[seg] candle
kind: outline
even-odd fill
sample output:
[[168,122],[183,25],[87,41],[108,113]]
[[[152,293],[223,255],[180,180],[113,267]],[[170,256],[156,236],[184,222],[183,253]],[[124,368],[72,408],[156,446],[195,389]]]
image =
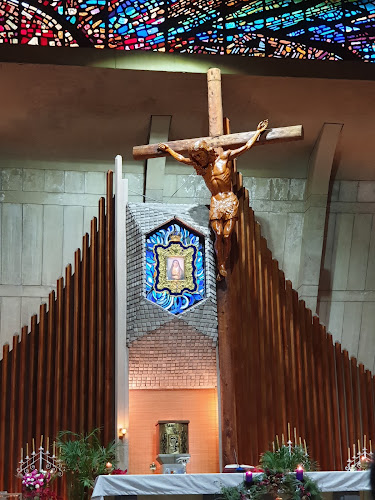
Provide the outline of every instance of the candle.
[[300,435],[299,438],[299,445],[302,449],[302,440]]
[[288,424],[288,441],[292,440],[290,438],[290,423],[288,422],[287,426]]
[[373,441],[369,440],[370,453],[372,454],[372,442]]
[[250,471],[246,471],[245,478],[245,482],[248,484],[246,485],[251,485],[252,483],[252,472]]
[[348,447],[348,462],[352,461],[351,460],[350,451],[350,447]]
[[42,448],[43,442],[43,435],[41,435],[40,446],[40,448]]
[[355,444],[353,444],[353,457],[356,457]]
[[304,443],[305,455],[307,455],[307,450],[306,441],[304,438]]
[[49,437],[47,437],[47,444],[46,449],[48,453],[49,451]]
[[360,444],[360,440],[358,438],[358,452],[360,455],[360,451],[361,447]]
[[303,479],[303,470],[302,466],[298,466],[296,470],[296,479],[300,481],[304,480]]
[[282,434],[282,445],[284,445],[285,444],[284,439],[284,434]]
[[294,438],[295,446],[297,446],[297,440],[296,429],[294,426]]
[[279,438],[277,434],[276,437],[277,449],[280,449],[279,440]]
[[33,437],[32,440],[33,453],[35,453],[35,441]]
[[275,442],[273,441],[272,443],[273,453],[275,453]]
[[366,435],[364,435],[364,449],[366,449]]
[[29,454],[28,451],[28,442],[26,445],[26,457],[27,459]]

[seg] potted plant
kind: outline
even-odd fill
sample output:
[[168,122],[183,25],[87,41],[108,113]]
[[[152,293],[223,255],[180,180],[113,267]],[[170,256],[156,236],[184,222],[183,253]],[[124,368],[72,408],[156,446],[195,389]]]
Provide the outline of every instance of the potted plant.
[[[87,434],[83,433],[78,434],[70,431],[59,431],[57,439],[57,445],[60,450],[60,459],[63,463],[67,472],[67,480],[69,491],[68,499],[73,500],[90,499],[95,479],[98,475],[105,474],[109,474],[113,469],[115,465],[116,455],[116,446],[115,442],[109,443],[106,447],[101,444],[100,437],[100,430],[96,428]],[[107,467],[109,463],[112,467]]]

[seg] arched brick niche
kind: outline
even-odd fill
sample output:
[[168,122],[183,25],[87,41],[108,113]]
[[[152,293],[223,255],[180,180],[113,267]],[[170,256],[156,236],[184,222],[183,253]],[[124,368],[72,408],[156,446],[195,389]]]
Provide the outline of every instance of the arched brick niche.
[[132,342],[129,347],[129,389],[192,389],[215,388],[217,384],[216,353],[216,342],[210,337],[202,334],[182,320],[174,320]]

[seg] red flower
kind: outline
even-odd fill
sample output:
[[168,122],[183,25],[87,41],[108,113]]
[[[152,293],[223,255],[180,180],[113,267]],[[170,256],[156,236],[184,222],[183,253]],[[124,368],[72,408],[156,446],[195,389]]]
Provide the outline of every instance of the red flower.
[[123,470],[119,469],[114,469],[111,473],[111,475],[123,475],[127,474],[127,469]]

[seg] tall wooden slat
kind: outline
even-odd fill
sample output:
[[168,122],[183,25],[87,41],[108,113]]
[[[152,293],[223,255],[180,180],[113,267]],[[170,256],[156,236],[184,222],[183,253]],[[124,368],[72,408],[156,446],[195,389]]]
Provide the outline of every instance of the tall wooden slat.
[[35,423],[36,401],[36,368],[37,346],[37,332],[38,328],[37,321],[37,316],[34,314],[31,318],[31,328],[30,333],[28,336],[28,371],[26,387],[28,392],[27,397],[27,441],[31,443],[33,436],[35,439]]
[[[236,393],[236,401],[244,401],[246,409],[246,413],[249,414],[249,402],[244,397],[244,384],[240,384],[241,374],[245,376],[247,368],[244,357],[241,353],[241,348],[247,352],[247,334],[242,315],[231,315],[231,322],[235,322],[235,327],[238,334],[233,338],[232,355],[232,363],[235,380],[234,388]],[[241,311],[246,315],[246,287],[240,272],[246,267],[245,254],[245,249],[235,245],[231,250],[231,257],[230,278],[227,277],[226,281],[230,286],[234,285],[235,290],[229,290],[229,296],[232,297],[231,306],[231,312],[235,306],[235,301],[241,304]],[[238,222],[235,229],[236,239],[245,238],[245,216],[244,205],[245,191],[242,186],[242,177],[237,180],[240,191],[238,194],[239,202],[240,206]],[[242,464],[246,456],[247,451],[240,440],[236,441],[238,457]],[[242,414],[237,414],[238,425],[242,426]],[[244,430],[244,440],[249,439],[249,429]],[[241,288],[243,293],[238,293]]]
[[[11,417],[9,421],[9,433],[7,437],[7,440],[10,445],[8,458],[9,462],[9,474],[10,480],[9,489],[14,489],[16,485],[16,472],[17,462],[19,458],[17,450],[21,449],[14,445],[19,442],[18,435],[17,421]],[[11,361],[10,384],[11,387],[19,387],[19,338],[16,334],[13,338],[12,350],[10,354]],[[10,414],[16,415],[18,408],[18,398],[15,390],[10,390],[9,409]]]
[[371,372],[367,369],[365,372],[365,379],[366,395],[368,407],[369,427],[369,433],[368,437],[374,440],[375,444],[375,402],[372,396],[371,376]]
[[275,341],[275,353],[277,366],[276,391],[278,395],[279,405],[278,420],[276,428],[276,434],[280,435],[287,427],[286,399],[285,392],[286,385],[283,347],[282,330],[282,315],[280,297],[280,287],[278,262],[274,259],[272,262],[272,275],[275,315],[275,323],[274,327]]
[[307,334],[309,317],[304,301],[300,300],[298,304],[299,309],[300,327],[301,353],[301,364],[302,362],[301,374],[303,390],[303,410],[304,408],[303,416],[305,423],[304,427],[301,431],[301,436],[310,444],[315,440],[314,427],[314,423],[312,405],[313,393],[312,395],[313,388],[311,383],[312,377],[311,364],[309,358]]
[[[365,370],[363,364],[359,364],[359,380],[360,402],[361,416],[362,428],[362,432],[361,437],[366,436],[368,439],[369,435],[369,409],[367,400],[366,383]],[[362,445],[363,447],[363,442]]]
[[354,417],[353,398],[351,379],[350,370],[350,363],[348,353],[345,349],[343,352],[343,359],[344,381],[345,393],[346,407],[346,411],[348,431],[349,446],[351,447],[353,443],[355,443]]
[[[0,450],[6,450],[6,438],[8,434],[9,415],[8,400],[7,395],[9,388],[9,348],[9,344],[5,344],[3,347],[3,356],[1,364],[2,371],[1,374],[1,388],[0,386],[1,401],[0,442]],[[8,461],[4,452],[1,457],[0,470],[0,485],[4,485],[5,490],[7,488],[8,480]]]
[[72,385],[71,390],[71,410],[72,428],[78,430],[80,429],[79,420],[79,405],[80,401],[79,392],[79,373],[80,375],[79,364],[80,338],[80,307],[81,303],[80,299],[81,295],[81,254],[80,249],[76,249],[74,256],[74,265],[73,288],[73,323],[72,346],[72,372],[71,381]]
[[[97,278],[97,298],[98,302],[97,315],[97,335],[96,339],[97,347],[97,359],[96,363],[97,367],[97,380],[96,382],[98,398],[102,399],[104,395],[104,374],[103,370],[104,364],[104,347],[105,325],[105,316],[104,312],[105,304],[105,201],[102,197],[99,202],[99,211],[98,242],[98,255]],[[101,427],[104,423],[104,410],[103,405],[97,405],[97,421],[101,423]]]
[[55,403],[53,429],[54,433],[60,430],[67,430],[61,428],[62,400],[62,384],[64,383],[63,376],[63,362],[62,358],[63,354],[63,341],[62,337],[63,333],[63,296],[64,292],[63,287],[63,278],[61,277],[57,282],[57,291],[56,314],[56,335],[55,358],[55,381],[54,379]]
[[328,470],[335,470],[335,452],[334,433],[333,402],[334,396],[332,392],[331,375],[329,367],[329,352],[332,347],[333,349],[332,336],[327,334],[324,326],[320,326],[321,335],[323,362],[323,374],[325,382],[323,386],[324,394],[324,407],[322,407],[322,413],[321,418],[322,423],[325,422],[326,436],[326,441],[331,452],[327,454],[327,464],[326,466]]
[[346,405],[344,384],[343,361],[343,356],[340,344],[336,342],[335,345],[335,369],[336,377],[338,406],[339,418],[340,437],[341,451],[341,467],[343,470],[346,464],[346,458],[347,450],[350,445],[348,440],[346,412],[347,413]]
[[356,358],[351,357],[350,361],[351,371],[351,376],[352,390],[353,400],[354,420],[355,442],[357,446],[358,439],[361,440],[362,435],[360,413],[359,387],[359,371]]
[[46,340],[47,320],[46,303],[40,305],[39,316],[39,330],[37,352],[37,367],[36,386],[37,384],[36,393],[36,408],[35,431],[35,436],[40,436],[44,433],[42,431],[45,427],[43,408],[45,405],[45,368],[46,358],[45,354]]
[[[256,319],[258,314],[259,302],[257,291],[258,281],[257,252],[255,231],[256,225],[254,213],[249,207],[248,214],[248,218],[246,246],[248,248],[249,268],[250,275],[249,284],[249,295],[251,301],[249,311],[249,317],[254,319],[250,322],[244,318],[248,325],[250,332],[250,337],[252,356],[251,354],[252,364],[251,362],[252,375],[249,381],[252,393],[258,402],[260,395],[260,388],[256,381],[256,374],[260,374],[260,362],[259,355],[260,345],[259,324]],[[262,431],[258,426],[258,415],[259,411],[258,407],[254,405],[250,414],[253,430],[253,434],[257,436]],[[251,455],[252,459],[252,463],[256,463],[259,453],[259,443],[257,439],[253,439],[252,451]]]
[[296,414],[293,424],[297,430],[297,440],[300,435],[305,437],[305,417],[304,412],[305,408],[304,401],[304,388],[302,384],[302,375],[303,369],[302,365],[301,340],[301,319],[299,316],[299,302],[298,293],[292,289],[292,304],[294,328],[294,343],[295,347],[294,356],[294,368],[296,375],[296,397],[298,410],[298,414]]
[[71,308],[72,302],[72,268],[71,264],[68,264],[65,269],[65,283],[64,298],[63,321],[63,342],[62,346],[63,360],[63,375],[62,398],[62,415],[61,430],[71,429],[70,421],[71,413],[71,407],[69,403],[71,396],[71,386],[72,382],[71,375],[71,355],[72,351],[71,347],[72,343],[71,341],[72,323],[72,312]]
[[[27,326],[24,326],[21,331],[20,354],[20,381],[25,381],[27,376],[27,365],[28,361],[27,352],[28,328]],[[25,390],[21,392],[19,399],[19,417],[21,424],[21,428],[22,444],[24,445],[27,441],[27,419],[28,415],[27,406],[27,391]]]
[[[91,220],[90,233],[90,257],[89,302],[89,324],[88,347],[88,390],[89,394],[93,394],[95,390],[96,368],[96,354],[95,350],[96,322],[96,268],[97,246],[96,218]],[[88,428],[93,428],[93,422],[96,421],[95,412],[96,404],[95,406],[93,398],[88,398]]]
[[[316,343],[318,336],[318,322],[312,316],[311,310],[308,310],[308,338],[310,367],[312,375],[312,383],[314,388],[321,387],[321,380],[319,376],[320,353],[316,351]],[[315,390],[313,393],[313,406],[314,428],[314,441],[309,442],[313,452],[312,456],[319,457],[320,466],[323,466],[320,458],[325,449],[324,442],[322,444],[322,434],[320,427],[320,409],[322,405],[319,396],[319,391]]]
[[79,392],[82,396],[79,412],[79,428],[81,433],[87,428],[86,424],[87,406],[87,369],[87,357],[88,352],[87,348],[88,342],[88,309],[89,299],[88,295],[89,285],[89,237],[87,232],[83,238],[82,247],[82,273],[81,296],[81,331],[80,354],[80,375]]
[[[256,270],[258,282],[258,317],[259,339],[259,375],[260,379],[265,379],[265,373],[267,361],[265,357],[265,348],[264,344],[265,328],[265,322],[263,320],[265,312],[264,289],[264,281],[261,248],[261,243],[260,226],[257,222],[255,225],[255,237],[256,259]],[[258,440],[258,446],[260,450],[264,449],[264,438],[267,434],[267,423],[263,416],[267,414],[267,400],[265,391],[259,391],[259,397],[257,418]]]
[[52,410],[54,407],[54,363],[53,356],[55,352],[55,304],[56,300],[54,291],[51,291],[49,295],[48,302],[47,325],[46,356],[46,388],[45,401],[47,402],[44,407],[45,419],[45,433],[46,437],[55,438],[54,429],[52,421]]

